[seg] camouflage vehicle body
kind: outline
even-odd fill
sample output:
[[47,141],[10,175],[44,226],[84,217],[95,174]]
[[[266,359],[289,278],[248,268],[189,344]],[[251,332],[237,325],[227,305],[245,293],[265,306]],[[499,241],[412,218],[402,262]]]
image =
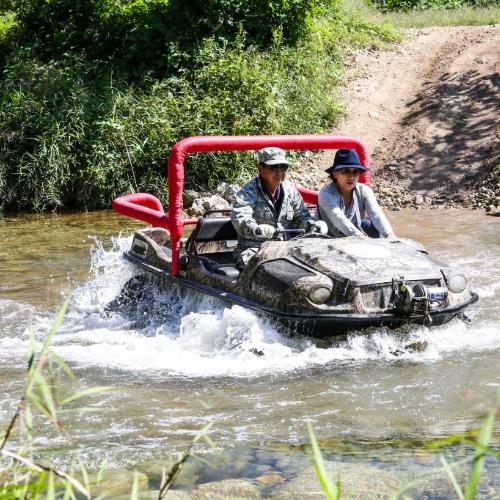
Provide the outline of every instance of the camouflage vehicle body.
[[[359,177],[359,183],[371,184],[370,153],[363,141],[353,136],[328,134],[303,134],[299,135],[246,136],[203,136],[184,138],[172,147],[168,161],[168,211],[164,210],[161,201],[149,193],[129,193],[113,200],[113,209],[123,215],[151,224],[154,228],[138,231],[126,257],[153,275],[166,286],[175,283],[184,288],[190,288],[251,309],[294,327],[300,332],[319,337],[329,337],[349,330],[384,325],[395,327],[411,322],[441,324],[461,314],[462,310],[478,299],[477,294],[470,291],[464,276],[460,272],[433,260],[421,246],[412,241],[366,240],[350,238],[304,237],[285,240],[265,242],[241,272],[235,267],[233,251],[237,243],[237,236],[230,219],[221,212],[194,219],[186,218],[183,213],[184,165],[187,155],[220,151],[255,151],[269,147],[304,151],[355,149],[365,170]],[[295,186],[305,203],[312,207],[318,206],[318,193],[303,186]],[[141,279],[127,287],[131,297],[141,293]],[[182,237],[185,227],[194,225],[195,229],[187,239]]]
[[442,324],[461,314],[463,309],[477,300],[477,294],[471,292],[464,277],[459,271],[432,259],[421,245],[411,240],[362,239],[357,237],[332,238],[315,235],[304,235],[284,241],[276,240],[265,242],[256,255],[241,272],[235,266],[232,254],[236,241],[236,233],[229,218],[209,215],[200,219],[191,235],[182,241],[179,276],[170,276],[171,258],[168,230],[157,228],[140,230],[135,235],[131,250],[126,255],[128,259],[165,280],[218,297],[226,301],[247,307],[283,323],[293,331],[317,337],[327,337],[344,334],[346,331],[374,326],[396,327],[409,323]]

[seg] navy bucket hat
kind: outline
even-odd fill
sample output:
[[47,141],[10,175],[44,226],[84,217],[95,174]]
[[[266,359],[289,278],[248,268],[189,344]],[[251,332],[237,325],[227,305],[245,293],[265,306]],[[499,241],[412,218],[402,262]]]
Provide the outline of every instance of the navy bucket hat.
[[340,149],[336,152],[333,164],[324,171],[329,174],[335,171],[345,168],[355,168],[363,172],[367,172],[370,170],[361,164],[359,157],[355,149]]

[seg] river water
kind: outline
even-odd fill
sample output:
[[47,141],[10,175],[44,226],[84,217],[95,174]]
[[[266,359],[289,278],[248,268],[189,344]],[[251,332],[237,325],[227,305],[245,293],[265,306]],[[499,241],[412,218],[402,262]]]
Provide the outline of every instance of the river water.
[[[139,468],[150,477],[150,488],[158,483],[158,462],[171,459],[188,446],[203,426],[212,423],[210,434],[218,453],[202,440],[195,445],[196,453],[212,459],[212,467],[191,459],[174,487],[191,489],[206,481],[245,477],[263,496],[303,497],[307,491],[320,491],[309,483],[314,479],[305,445],[309,441],[306,422],[311,421],[328,464],[360,498],[396,491],[416,480],[411,495],[429,498],[452,498],[453,489],[440,468],[439,452],[426,446],[434,440],[481,426],[500,385],[500,321],[498,311],[500,296],[500,220],[472,210],[405,210],[388,214],[399,236],[420,240],[436,258],[462,266],[480,300],[468,310],[472,325],[457,320],[431,329],[421,326],[395,331],[378,329],[319,344],[305,338],[289,338],[276,327],[246,310],[178,290],[148,290],[148,298],[126,316],[104,310],[137,269],[122,258],[122,252],[130,246],[132,231],[141,225],[110,212],[80,214],[19,216],[0,220],[0,423],[4,428],[15,409],[23,384],[30,331],[42,342],[58,307],[71,292],[71,302],[64,322],[51,346],[75,371],[79,389],[96,385],[110,386],[107,392],[86,399],[84,407],[63,415],[64,427],[62,433],[40,425],[38,458],[63,468],[78,460],[93,468],[106,459],[109,468]],[[489,457],[480,494],[486,498],[500,495],[500,463]],[[445,453],[451,461],[472,458],[471,448],[458,445]],[[407,350],[406,345],[419,341],[422,350]],[[457,469],[460,478],[467,472],[468,462]],[[493,438],[497,447],[500,433],[497,425]]]

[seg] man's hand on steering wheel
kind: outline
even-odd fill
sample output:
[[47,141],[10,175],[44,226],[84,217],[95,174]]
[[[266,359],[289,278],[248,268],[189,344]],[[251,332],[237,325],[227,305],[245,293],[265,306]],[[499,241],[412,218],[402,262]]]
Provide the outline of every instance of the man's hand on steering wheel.
[[260,224],[255,227],[253,231],[254,236],[260,239],[272,239],[275,234],[276,230],[277,229],[273,226],[268,224]]

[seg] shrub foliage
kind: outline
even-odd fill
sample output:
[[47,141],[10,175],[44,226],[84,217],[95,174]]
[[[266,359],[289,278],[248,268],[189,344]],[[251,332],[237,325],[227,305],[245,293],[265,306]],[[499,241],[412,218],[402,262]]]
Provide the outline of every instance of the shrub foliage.
[[[63,207],[80,208],[109,207],[114,196],[136,190],[149,191],[164,199],[166,192],[165,164],[170,147],[184,137],[198,135],[301,133],[327,131],[340,111],[333,93],[341,71],[338,49],[339,43],[352,43],[355,38],[369,44],[392,37],[387,31],[348,16],[334,3],[321,6],[314,0],[277,0],[249,2],[238,0],[183,1],[171,0],[17,0],[15,21],[5,24],[0,39],[1,89],[0,126],[0,210],[52,210]],[[189,158],[187,180],[194,188],[212,188],[221,180],[241,180],[255,163],[250,154],[233,154],[195,155]]]
[[236,0],[136,0],[131,2],[115,0],[19,0],[15,8],[19,24],[18,35],[26,44],[35,42],[38,54],[46,59],[58,58],[70,51],[81,51],[94,61],[109,61],[138,78],[145,72],[161,77],[189,66],[193,56],[206,38],[212,37],[217,41],[226,42],[235,40],[240,32],[245,32],[247,44],[263,48],[270,47],[273,43],[275,31],[279,30],[282,34],[281,40],[286,45],[294,45],[306,34],[308,17],[319,7],[318,0]]

